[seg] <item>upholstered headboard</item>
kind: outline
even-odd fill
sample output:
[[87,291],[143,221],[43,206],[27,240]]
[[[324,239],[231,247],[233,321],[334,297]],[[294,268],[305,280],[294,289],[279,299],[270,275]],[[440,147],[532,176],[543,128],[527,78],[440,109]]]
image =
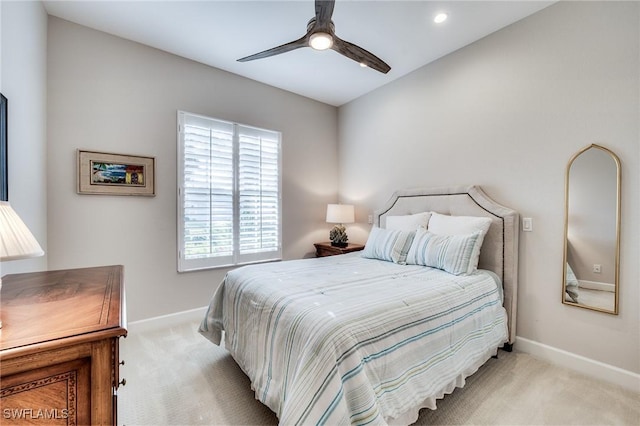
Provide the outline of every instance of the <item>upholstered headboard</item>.
[[492,218],[492,222],[482,245],[479,263],[479,268],[490,270],[497,274],[503,282],[504,304],[507,313],[509,325],[509,343],[514,344],[516,334],[518,259],[519,216],[517,212],[501,205],[489,198],[479,186],[469,186],[467,187],[446,187],[404,190],[397,191],[381,209],[375,212],[374,223],[381,228],[386,227],[386,216],[405,215],[433,211],[443,214],[459,216],[479,216]]

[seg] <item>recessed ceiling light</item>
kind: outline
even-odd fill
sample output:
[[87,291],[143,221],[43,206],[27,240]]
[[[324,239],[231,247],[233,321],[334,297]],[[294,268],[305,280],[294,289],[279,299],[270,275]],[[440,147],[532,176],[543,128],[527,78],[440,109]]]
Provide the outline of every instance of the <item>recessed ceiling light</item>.
[[434,22],[437,23],[441,23],[445,21],[447,19],[448,15],[445,13],[438,13],[434,18]]
[[362,62],[361,61],[360,66],[364,68],[364,67],[368,67],[368,65],[366,63]]

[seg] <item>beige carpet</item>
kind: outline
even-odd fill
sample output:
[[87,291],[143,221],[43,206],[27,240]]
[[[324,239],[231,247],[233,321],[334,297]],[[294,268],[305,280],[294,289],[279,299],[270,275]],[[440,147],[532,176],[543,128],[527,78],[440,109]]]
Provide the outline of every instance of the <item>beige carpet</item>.
[[[121,357],[126,363],[121,369],[121,376],[127,379],[127,385],[120,388],[118,400],[119,424],[132,425],[277,425],[277,419],[273,413],[255,399],[248,380],[229,354],[223,349],[214,345],[197,333],[195,323],[187,323],[160,331],[132,333],[121,342]],[[580,374],[548,364],[525,353],[499,351],[499,359],[491,359],[475,374],[467,379],[467,385],[438,402],[438,409],[434,411],[423,409],[416,424],[423,425],[633,425],[640,425],[640,395],[610,384],[591,379]]]

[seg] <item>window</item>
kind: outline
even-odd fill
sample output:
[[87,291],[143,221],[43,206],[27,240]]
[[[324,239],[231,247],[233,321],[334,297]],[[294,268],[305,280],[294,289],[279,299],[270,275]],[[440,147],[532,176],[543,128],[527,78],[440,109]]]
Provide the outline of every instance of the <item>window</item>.
[[178,271],[185,271],[281,259],[280,133],[178,111]]

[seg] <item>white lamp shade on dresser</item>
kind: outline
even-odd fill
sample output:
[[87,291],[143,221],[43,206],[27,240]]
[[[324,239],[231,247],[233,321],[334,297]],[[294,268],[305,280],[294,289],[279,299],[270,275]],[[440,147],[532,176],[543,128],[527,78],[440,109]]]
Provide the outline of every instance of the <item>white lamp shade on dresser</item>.
[[0,201],[0,261],[7,261],[41,256],[45,253],[35,238],[27,227],[7,201]]

